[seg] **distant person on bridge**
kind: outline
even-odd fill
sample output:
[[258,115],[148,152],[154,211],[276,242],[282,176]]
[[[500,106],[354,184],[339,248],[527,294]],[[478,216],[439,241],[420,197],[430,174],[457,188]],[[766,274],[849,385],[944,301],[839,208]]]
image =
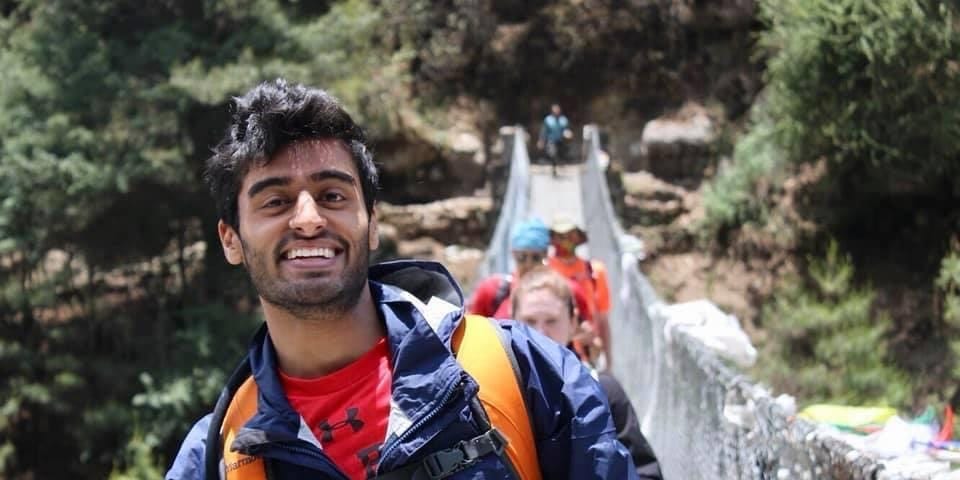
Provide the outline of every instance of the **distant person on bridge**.
[[604,357],[600,366],[602,370],[609,369],[612,365],[609,324],[610,296],[606,269],[603,263],[597,260],[586,260],[577,256],[576,247],[587,242],[587,234],[574,220],[565,215],[559,215],[552,221],[550,235],[553,254],[547,259],[550,268],[577,283],[585,293],[589,301],[594,330],[601,341]]
[[568,118],[562,114],[562,110],[559,104],[555,103],[551,105],[551,111],[544,119],[541,127],[537,145],[538,149],[545,152],[547,157],[551,161],[553,168],[553,175],[557,177],[557,166],[561,159],[566,159],[568,154],[568,143],[573,137],[573,133],[570,128]]
[[[629,452],[617,440],[603,390],[571,352],[517,324],[462,314],[463,295],[447,270],[437,263],[404,261],[368,266],[370,251],[378,247],[376,200],[379,176],[363,130],[328,92],[279,80],[259,85],[236,100],[228,130],[207,163],[205,179],[215,199],[219,217],[218,234],[227,262],[245,268],[260,299],[264,323],[250,343],[248,353],[224,388],[213,413],[200,419],[188,433],[165,479],[286,479],[315,478],[361,480],[458,479],[584,479],[637,478]],[[485,369],[478,358],[507,368]],[[490,391],[505,393],[492,399]]]
[[[568,279],[546,267],[541,267],[531,271],[520,278],[512,299],[514,315],[517,321],[522,321],[560,344],[571,348],[578,331],[577,310]],[[608,397],[618,438],[630,451],[641,479],[662,479],[658,462],[651,447],[641,432],[637,416],[621,384],[610,374],[593,371]]]

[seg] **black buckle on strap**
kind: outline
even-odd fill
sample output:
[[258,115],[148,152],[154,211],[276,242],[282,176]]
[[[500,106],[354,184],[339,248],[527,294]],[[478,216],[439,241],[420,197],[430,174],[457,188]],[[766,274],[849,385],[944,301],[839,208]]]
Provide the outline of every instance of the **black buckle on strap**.
[[473,464],[482,457],[492,453],[501,457],[508,441],[497,429],[491,428],[490,430],[472,439],[461,441],[453,448],[436,452],[426,457],[423,461],[424,469],[431,480],[437,480],[445,478]]
[[466,466],[465,457],[463,451],[458,447],[437,452],[424,459],[423,464],[427,474],[431,480],[438,480],[446,477]]

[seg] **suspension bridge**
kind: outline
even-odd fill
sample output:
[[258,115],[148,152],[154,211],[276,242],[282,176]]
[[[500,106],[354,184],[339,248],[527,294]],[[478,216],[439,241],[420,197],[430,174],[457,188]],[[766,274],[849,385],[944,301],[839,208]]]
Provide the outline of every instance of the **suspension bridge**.
[[504,158],[509,162],[509,177],[499,217],[480,274],[512,272],[509,238],[510,229],[516,222],[536,215],[548,221],[556,211],[578,217],[589,234],[588,249],[590,257],[606,263],[613,302],[610,318],[613,358],[612,371],[630,395],[644,432],[659,459],[665,479],[745,478],[750,479],[840,479],[913,478],[891,473],[882,464],[796,416],[793,408],[753,381],[693,335],[674,329],[669,336],[664,335],[669,305],[662,301],[638,267],[640,241],[623,231],[613,209],[605,177],[599,162],[601,153],[597,128],[591,125],[584,128],[584,164],[562,168],[560,175],[553,175],[552,169],[531,166],[525,132],[519,127],[504,129]]

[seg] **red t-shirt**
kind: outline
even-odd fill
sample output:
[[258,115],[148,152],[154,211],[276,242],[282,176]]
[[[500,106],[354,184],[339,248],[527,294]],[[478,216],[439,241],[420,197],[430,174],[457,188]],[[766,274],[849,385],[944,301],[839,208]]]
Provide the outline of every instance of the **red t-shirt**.
[[292,377],[280,372],[280,378],[288,399],[293,407],[304,419],[322,445],[322,449],[341,470],[352,480],[363,480],[373,478],[379,461],[379,451],[385,438],[390,408],[392,374],[389,358],[389,350],[385,339],[381,339],[372,349],[352,363],[332,373],[319,378],[306,379]]
[[[494,275],[481,281],[477,286],[472,297],[468,303],[467,309],[468,313],[480,315],[498,319],[512,319],[512,293],[516,285],[516,276]],[[592,322],[592,311],[587,296],[581,287],[575,281],[570,281],[570,287],[576,303],[582,321]],[[504,281],[510,281],[509,290],[503,300],[498,306],[493,304]]]

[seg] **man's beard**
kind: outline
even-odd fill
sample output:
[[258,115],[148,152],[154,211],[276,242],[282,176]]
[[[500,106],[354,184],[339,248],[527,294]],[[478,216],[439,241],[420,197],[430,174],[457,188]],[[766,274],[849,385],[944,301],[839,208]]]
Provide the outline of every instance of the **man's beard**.
[[[289,280],[269,275],[269,262],[278,262],[280,248],[284,242],[279,245],[276,253],[266,255],[251,248],[240,238],[244,251],[245,265],[252,282],[260,297],[265,301],[298,317],[307,318],[345,313],[354,308],[358,303],[368,280],[369,254],[369,229],[359,245],[357,251],[351,251],[343,272],[326,272],[313,278]],[[333,237],[344,245],[348,244],[340,237]],[[320,277],[326,281],[316,282]],[[347,255],[346,249],[341,255]]]

